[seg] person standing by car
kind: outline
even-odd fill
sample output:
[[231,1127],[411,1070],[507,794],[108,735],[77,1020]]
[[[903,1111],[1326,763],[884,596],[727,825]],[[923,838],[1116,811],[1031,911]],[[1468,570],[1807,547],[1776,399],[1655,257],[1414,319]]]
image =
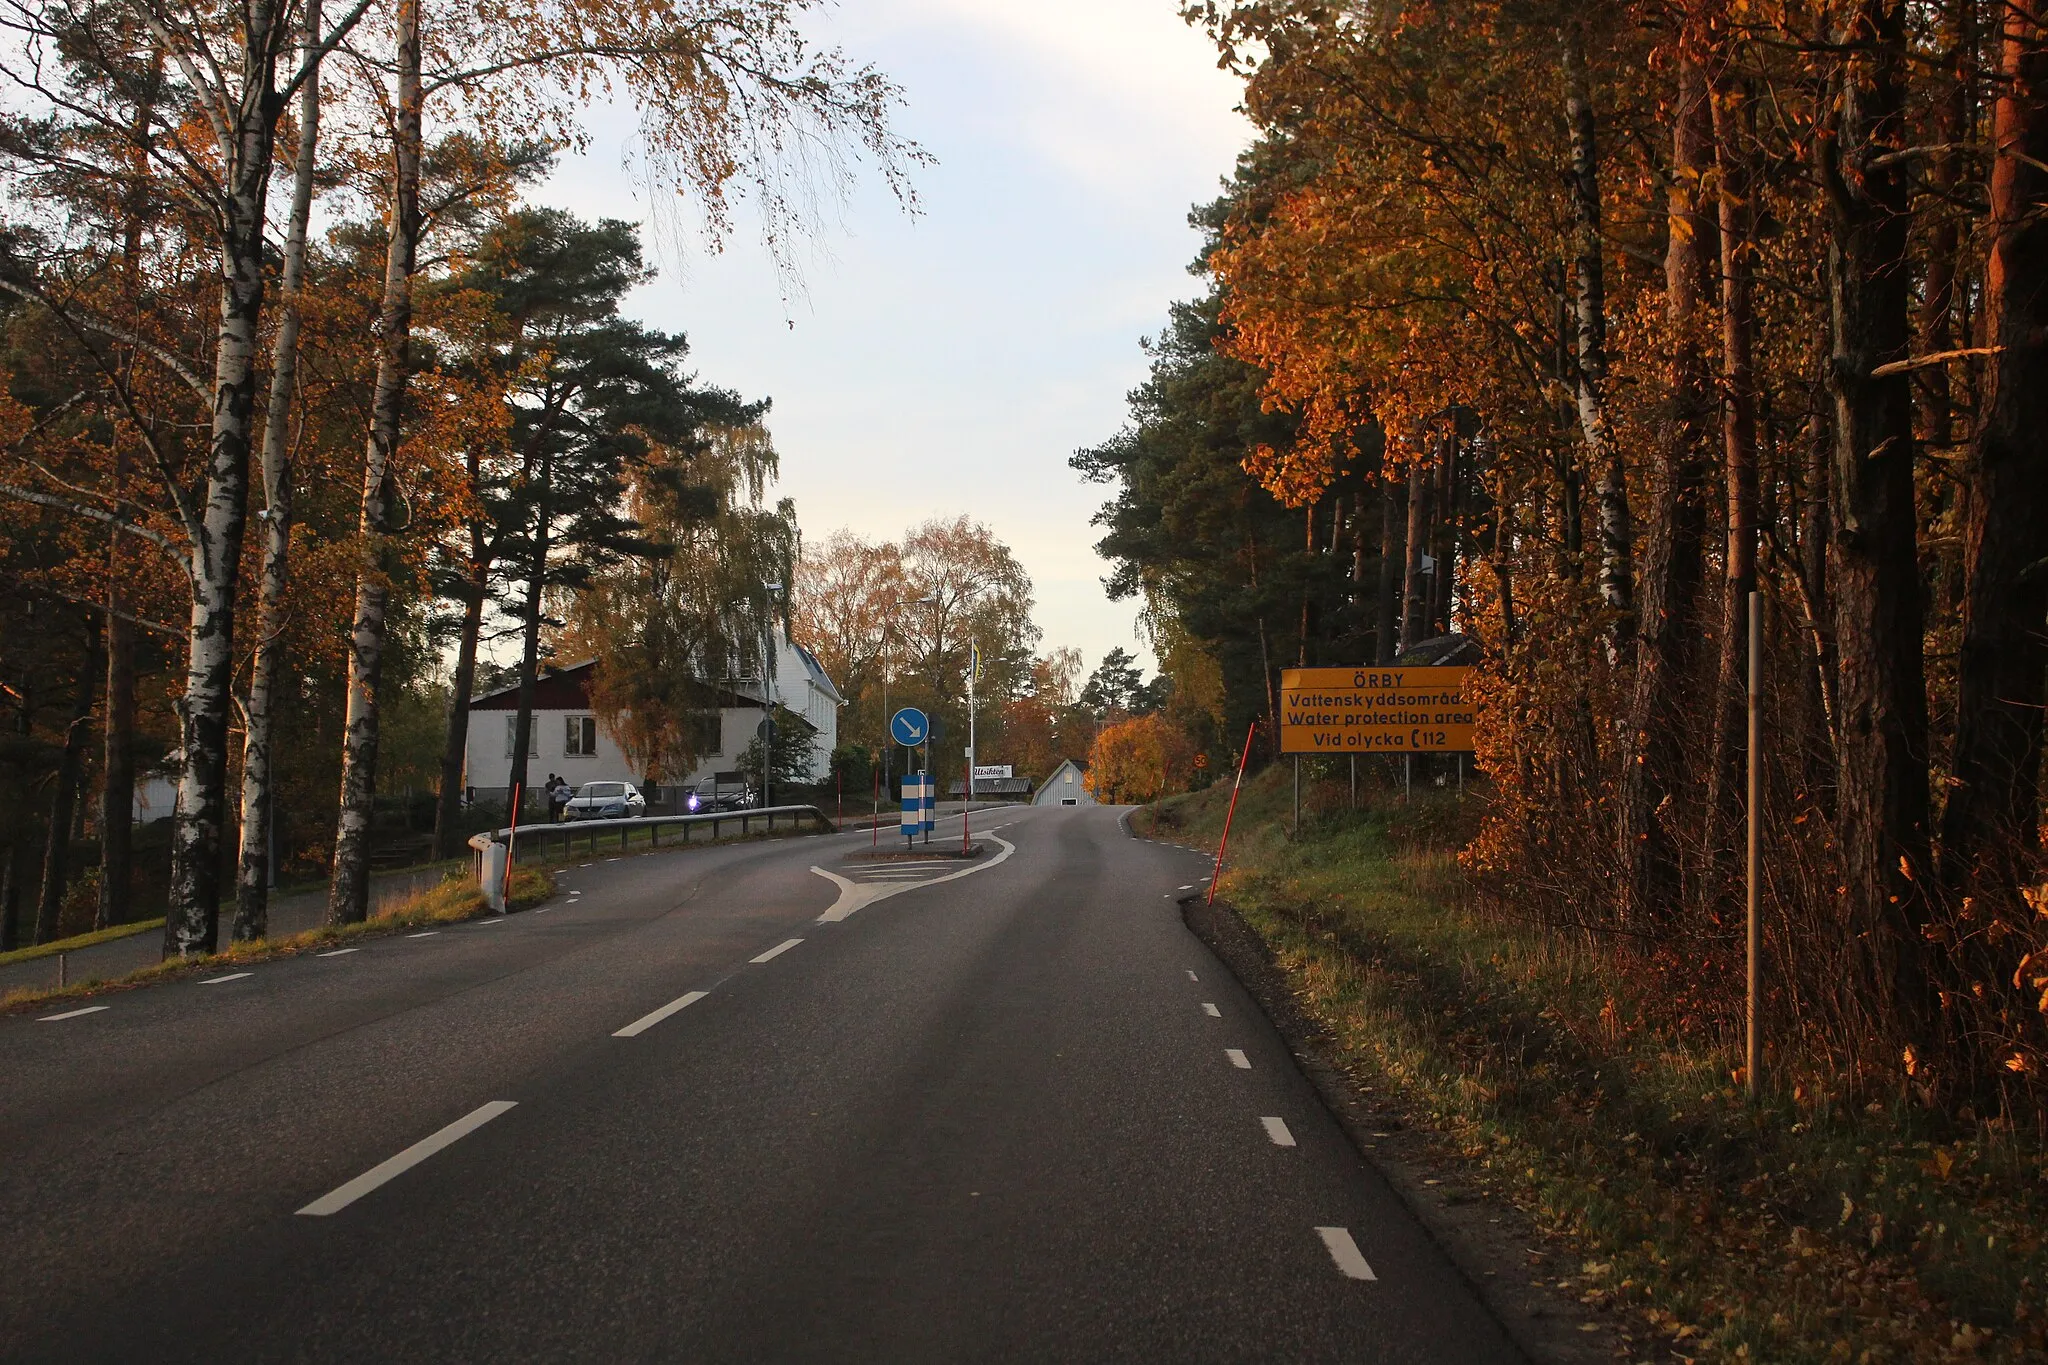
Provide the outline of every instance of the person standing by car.
[[566,818],[567,807],[574,794],[572,789],[564,777],[557,776],[552,791],[554,806],[557,813],[555,819],[559,821]]
[[546,797],[549,823],[555,823],[560,819],[561,802],[557,791],[561,780],[557,774],[550,772],[544,784],[544,790]]

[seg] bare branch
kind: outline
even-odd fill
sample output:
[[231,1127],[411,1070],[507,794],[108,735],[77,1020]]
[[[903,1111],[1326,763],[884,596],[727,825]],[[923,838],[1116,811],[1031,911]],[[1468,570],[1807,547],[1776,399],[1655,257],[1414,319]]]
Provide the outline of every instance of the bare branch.
[[1883,378],[1944,364],[1956,359],[1995,355],[2000,353],[2006,348],[1999,346],[1990,346],[1951,350],[1879,365],[1871,371],[1871,378]]
[[152,528],[140,525],[125,517],[80,503],[68,498],[0,482],[0,497],[7,497],[58,510],[114,526],[154,545],[175,562],[189,580],[192,575],[192,565],[187,555],[174,541]]
[[59,302],[37,287],[0,277],[0,289],[43,306],[69,328],[90,330],[145,352],[161,363],[193,390],[194,394],[210,406],[213,398],[211,385],[203,379],[187,360],[160,344],[91,313],[74,311],[74,305]]

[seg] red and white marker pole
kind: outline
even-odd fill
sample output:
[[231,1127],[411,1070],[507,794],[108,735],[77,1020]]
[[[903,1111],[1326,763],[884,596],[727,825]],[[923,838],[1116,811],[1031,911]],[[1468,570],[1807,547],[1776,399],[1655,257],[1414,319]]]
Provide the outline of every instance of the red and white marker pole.
[[1248,730],[1247,737],[1234,783],[1224,828],[1213,868],[1205,904],[1213,904],[1214,893],[1224,860],[1228,837],[1252,742],[1256,732],[1256,720]]

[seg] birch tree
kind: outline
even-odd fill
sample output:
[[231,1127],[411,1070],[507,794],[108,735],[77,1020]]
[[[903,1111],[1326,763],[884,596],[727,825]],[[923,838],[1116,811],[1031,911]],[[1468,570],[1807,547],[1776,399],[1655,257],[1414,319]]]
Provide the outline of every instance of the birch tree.
[[[67,325],[135,346],[187,386],[208,412],[205,472],[189,489],[159,452],[154,458],[163,495],[174,510],[179,536],[163,545],[181,558],[190,593],[173,867],[164,941],[167,956],[211,951],[217,943],[236,615],[265,288],[264,234],[276,128],[284,104],[307,78],[304,69],[280,86],[278,67],[304,22],[295,0],[253,0],[219,17],[149,0],[107,5],[11,0],[0,11],[0,31],[8,40],[0,74],[51,114],[96,130],[106,143],[128,147],[193,217],[217,268],[217,322],[208,358],[198,363],[136,336],[116,319],[77,307],[67,308]],[[177,78],[177,99],[153,99],[140,87],[132,51],[120,45],[143,37]],[[117,104],[85,97],[63,74],[74,66],[91,70],[122,97]],[[329,48],[352,28],[370,2],[358,0],[320,43]],[[96,519],[123,524],[128,514],[66,497],[67,507]],[[47,308],[59,305],[31,282],[17,280],[0,285]],[[61,145],[50,147],[43,164],[63,164],[68,154]],[[123,109],[150,108],[150,116],[124,124]]]
[[570,138],[575,108],[596,95],[618,95],[639,114],[639,149],[650,178],[696,203],[715,247],[730,228],[735,201],[752,196],[771,255],[788,267],[820,193],[844,193],[851,184],[851,152],[862,149],[907,204],[909,170],[923,155],[890,129],[897,89],[872,68],[852,68],[837,50],[812,48],[798,29],[808,0],[656,0],[547,0],[535,6],[482,0],[423,8],[422,0],[399,0],[389,48],[365,67],[380,72],[389,120],[389,239],[379,361],[362,486],[362,553],[353,630],[342,792],[329,901],[329,922],[359,921],[367,911],[369,833],[379,739],[377,690],[386,638],[385,540],[410,362],[411,296],[420,240],[419,163],[429,103],[503,127],[518,124]]

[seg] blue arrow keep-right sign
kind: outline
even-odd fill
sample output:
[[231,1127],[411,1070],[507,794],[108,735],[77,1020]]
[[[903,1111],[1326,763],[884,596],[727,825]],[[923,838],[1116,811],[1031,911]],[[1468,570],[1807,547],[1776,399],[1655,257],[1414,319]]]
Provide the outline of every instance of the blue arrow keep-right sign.
[[892,737],[897,743],[909,747],[919,746],[926,742],[929,732],[928,718],[922,710],[912,707],[899,709],[891,718],[890,729]]

